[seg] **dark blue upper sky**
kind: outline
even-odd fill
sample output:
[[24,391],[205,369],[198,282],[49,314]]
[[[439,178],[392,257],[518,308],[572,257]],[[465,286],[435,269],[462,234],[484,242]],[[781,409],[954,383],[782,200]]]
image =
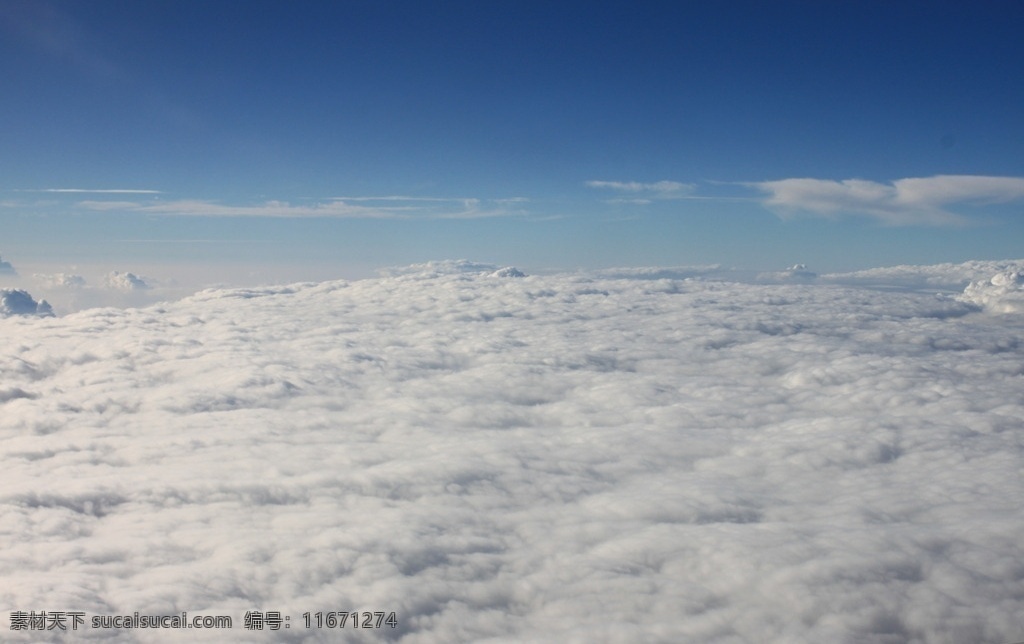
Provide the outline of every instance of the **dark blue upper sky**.
[[[89,252],[189,260],[273,256],[290,262],[343,250],[364,266],[455,256],[545,266],[719,262],[768,268],[785,261],[830,261],[838,268],[877,263],[951,261],[984,256],[1021,256],[1024,154],[1024,5],[1020,2],[404,2],[46,1],[0,2],[0,119],[0,216],[18,228],[1,250],[8,257],[87,260]],[[204,238],[208,251],[180,248],[173,242]],[[930,184],[899,184],[907,178],[934,178]],[[51,192],[73,190],[158,192]]]

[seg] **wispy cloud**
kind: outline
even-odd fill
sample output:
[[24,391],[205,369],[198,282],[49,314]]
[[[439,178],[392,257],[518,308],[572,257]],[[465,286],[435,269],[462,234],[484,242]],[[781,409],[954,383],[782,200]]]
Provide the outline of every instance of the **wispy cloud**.
[[180,200],[144,203],[129,201],[88,200],[77,203],[79,208],[95,211],[126,211],[169,216],[308,218],[408,219],[417,218],[451,219],[458,218],[464,219],[523,215],[523,210],[512,207],[521,200],[484,200],[473,198],[450,199],[388,196],[384,197],[361,197],[337,198],[322,202],[302,204],[273,200],[251,205],[234,205],[202,200]]
[[950,205],[967,203],[978,204],[1003,203],[1024,199],[1024,178],[963,175],[939,175],[925,178],[905,178],[886,183],[855,179],[839,181],[807,178],[795,178],[745,184],[761,191],[767,195],[762,203],[782,216],[791,216],[802,213],[833,218],[848,214],[868,215],[886,225],[897,226],[930,226],[963,225],[969,222],[967,218],[948,209]]
[[184,239],[164,239],[142,238],[125,238],[121,239],[114,239],[113,241],[121,243],[161,244],[254,244],[275,243],[271,240],[247,239],[212,239],[206,238]]
[[106,194],[163,194],[163,192],[158,190],[138,189],[91,189],[69,188],[47,188],[37,192],[54,193],[83,193]]
[[157,215],[180,216],[233,217],[267,217],[290,218],[313,217],[385,217],[389,214],[381,209],[348,204],[340,201],[321,204],[295,205],[282,201],[269,201],[253,205],[230,205],[201,200],[180,200],[152,203],[143,203],[127,201],[101,201],[89,200],[78,202],[78,207],[95,211],[129,211]]
[[335,197],[330,200],[337,203],[355,203],[362,204],[368,209],[411,216],[445,219],[497,217],[528,214],[521,208],[531,200],[523,197],[500,198],[487,200],[471,197],[421,197],[394,195],[386,196],[357,196]]
[[609,190],[623,194],[633,195],[625,198],[618,198],[612,201],[617,202],[625,202],[641,204],[646,204],[656,200],[676,199],[689,197],[696,188],[695,184],[690,184],[673,181],[662,181],[647,183],[632,181],[625,182],[617,181],[592,180],[586,182],[586,186],[596,189]]

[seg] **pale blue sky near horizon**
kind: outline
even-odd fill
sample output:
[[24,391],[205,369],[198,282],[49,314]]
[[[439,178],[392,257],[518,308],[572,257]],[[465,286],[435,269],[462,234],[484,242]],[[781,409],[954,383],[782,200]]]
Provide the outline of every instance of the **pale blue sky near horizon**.
[[258,266],[263,277],[281,274],[350,277],[376,267],[457,258],[537,268],[708,264],[772,271],[800,261],[821,272],[884,265],[1024,257],[1024,2],[955,2],[437,2],[366,0],[339,2],[154,2],[0,1],[0,119],[0,217],[4,224],[0,255],[11,263],[53,266],[106,263],[137,271],[150,264]]

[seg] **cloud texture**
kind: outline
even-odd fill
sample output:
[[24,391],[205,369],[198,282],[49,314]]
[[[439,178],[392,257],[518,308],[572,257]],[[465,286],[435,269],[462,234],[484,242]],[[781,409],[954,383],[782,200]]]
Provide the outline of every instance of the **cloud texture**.
[[1014,270],[999,273],[988,279],[984,279],[972,282],[965,290],[963,297],[964,301],[971,302],[989,310],[999,313],[1017,314],[1024,313],[1024,271]]
[[16,315],[27,316],[52,317],[53,313],[51,307],[45,300],[37,302],[28,292],[20,289],[0,289],[0,317],[4,317]]
[[195,288],[182,287],[172,279],[159,279],[141,276],[132,272],[101,270],[97,272],[89,271],[89,277],[74,273],[33,273],[30,278],[19,284],[38,297],[42,297],[52,304],[55,312],[60,315],[91,308],[107,306],[122,307],[137,307],[149,305],[162,301],[175,300],[194,292]]
[[112,271],[106,278],[105,285],[109,288],[120,291],[129,292],[140,290],[144,290],[150,288],[146,281],[133,273],[127,272]]
[[697,187],[693,184],[683,183],[675,181],[664,180],[656,182],[647,183],[632,181],[614,181],[595,180],[586,182],[587,186],[594,189],[607,190],[630,195],[628,198],[618,198],[613,201],[643,204],[649,203],[654,200],[677,199],[690,195]]
[[959,175],[941,175],[932,177],[899,179],[888,184],[856,179],[839,181],[807,178],[794,178],[748,184],[767,194],[765,205],[785,215],[803,213],[820,216],[833,217],[843,214],[857,214],[870,216],[887,225],[956,225],[968,222],[964,217],[949,210],[948,206],[967,203],[1001,203],[1024,200],[1024,178]]
[[521,204],[527,200],[519,198],[484,200],[475,198],[447,199],[390,196],[375,198],[337,198],[321,202],[294,204],[285,201],[273,200],[251,205],[232,205],[203,200],[187,199],[148,202],[101,200],[84,200],[77,203],[77,207],[84,210],[105,212],[118,211],[172,216],[232,217],[315,218],[396,219],[470,219],[523,215]]
[[[245,610],[276,610],[292,617],[292,629],[273,634],[273,641],[526,641],[872,643],[1010,642],[1024,639],[1024,532],[1021,428],[1024,423],[1024,325],[1019,316],[999,314],[951,296],[828,284],[739,284],[657,272],[505,278],[497,266],[438,263],[372,280],[209,291],[148,309],[93,309],[56,319],[2,318],[0,417],[1,604],[8,610],[80,610],[90,614],[229,614],[236,618],[231,640],[272,641],[241,629]],[[400,627],[369,631],[299,629],[299,614],[319,610],[395,610]],[[81,640],[177,642],[181,631],[93,631]],[[0,624],[12,641],[40,641],[48,634],[8,632],[5,614]],[[190,631],[190,640],[223,641],[224,631]]]

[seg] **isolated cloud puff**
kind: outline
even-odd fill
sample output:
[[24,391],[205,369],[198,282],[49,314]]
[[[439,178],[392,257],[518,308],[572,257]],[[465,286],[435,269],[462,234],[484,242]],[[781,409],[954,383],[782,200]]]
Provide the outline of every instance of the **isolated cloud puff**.
[[150,287],[145,280],[130,272],[123,273],[118,271],[113,271],[105,278],[105,285],[109,288],[124,292],[129,292],[149,289]]
[[497,270],[490,274],[494,277],[515,278],[527,277],[525,273],[515,267],[509,266]]
[[799,263],[793,265],[782,271],[764,272],[758,274],[757,281],[768,282],[778,282],[801,283],[812,282],[818,278],[818,274],[808,269],[806,264]]
[[16,276],[17,272],[11,263],[0,258],[0,275]]
[[34,274],[33,277],[41,284],[49,288],[65,289],[74,290],[85,288],[87,283],[85,278],[81,275],[65,273],[56,273],[52,274]]
[[870,216],[887,225],[899,226],[920,225],[931,226],[967,224],[966,218],[949,210],[948,206],[964,203],[1002,203],[1024,199],[1024,178],[959,175],[940,175],[927,178],[909,178],[897,180],[888,184],[856,179],[839,181],[807,178],[796,178],[747,184],[769,195],[763,204],[785,216],[801,213],[827,217],[835,217],[846,214],[857,214]]
[[152,277],[147,277],[131,272],[113,271],[105,274],[101,272],[87,272],[88,277],[71,272],[43,273],[32,274],[31,291],[46,298],[58,316],[97,307],[138,307],[151,305],[159,301],[173,301],[195,292],[195,288],[179,285],[172,280],[163,280]]
[[4,317],[13,316],[27,316],[54,317],[51,306],[44,300],[37,302],[28,292],[18,289],[0,289],[0,316]]

